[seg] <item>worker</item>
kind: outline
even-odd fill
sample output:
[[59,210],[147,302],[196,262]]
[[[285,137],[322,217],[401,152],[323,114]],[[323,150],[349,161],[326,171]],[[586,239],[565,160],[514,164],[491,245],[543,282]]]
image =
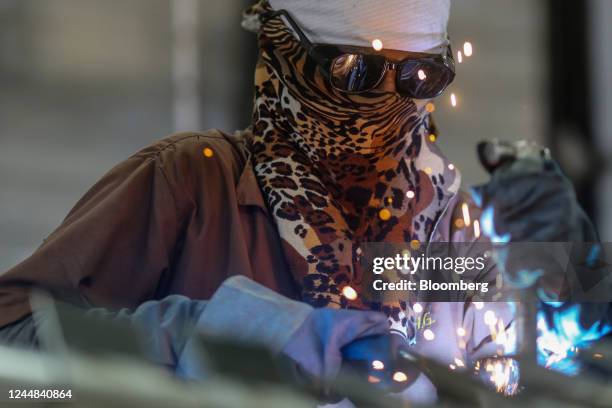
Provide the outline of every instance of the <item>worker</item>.
[[[317,335],[317,324],[304,323],[316,312],[306,308],[355,309],[350,315],[328,313],[335,329],[353,327],[350,335],[330,346],[334,355],[331,372],[337,372],[340,347],[369,334],[380,334],[380,315],[395,347],[411,347],[445,361],[469,360],[496,353],[481,311],[467,297],[460,303],[433,303],[419,313],[429,313],[430,319],[420,319],[413,303],[403,298],[374,303],[367,299],[360,284],[365,274],[358,261],[364,242],[425,244],[431,242],[472,243],[486,239],[468,225],[455,222],[465,204],[474,220],[481,213],[467,194],[460,191],[460,173],[440,152],[436,143],[438,133],[432,121],[432,99],[442,94],[456,76],[447,28],[451,0],[302,0],[262,0],[245,12],[243,26],[258,33],[259,57],[256,68],[252,125],[231,135],[215,130],[174,134],[143,149],[109,171],[79,200],[61,224],[32,255],[0,277],[0,338],[23,344],[35,344],[36,317],[32,317],[28,297],[32,288],[43,288],[59,298],[87,308],[125,311],[136,319],[148,310],[167,310],[169,304],[185,304],[194,321],[217,322],[221,333],[276,342],[272,347],[294,353],[305,349],[309,338],[335,342],[334,338]],[[284,297],[275,306],[263,307],[252,280]],[[575,196],[535,190],[533,200],[565,200],[575,207]],[[329,364],[316,346],[310,359],[320,362],[310,371],[319,376]],[[159,327],[150,329],[159,335],[174,326],[164,324],[163,314],[154,314]],[[502,306],[490,305],[510,325],[513,316]],[[409,379],[411,384],[436,394],[423,378]],[[178,365],[177,347],[170,347],[168,364]],[[458,326],[467,334],[461,345],[454,341]],[[480,277],[484,282],[495,279],[495,273]],[[288,320],[282,308],[297,312]],[[522,222],[511,214],[505,222]],[[249,279],[226,280],[238,274]],[[299,331],[302,341],[290,342]],[[259,324],[267,336],[252,328]],[[304,356],[294,359],[308,366]]]

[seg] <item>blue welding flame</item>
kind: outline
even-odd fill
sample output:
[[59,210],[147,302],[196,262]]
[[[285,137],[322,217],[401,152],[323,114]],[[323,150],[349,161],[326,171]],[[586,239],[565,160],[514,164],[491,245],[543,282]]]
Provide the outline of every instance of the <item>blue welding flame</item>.
[[[580,319],[582,308],[580,304],[568,305],[564,302],[559,302],[548,298],[540,288],[537,295],[542,301],[537,317],[538,339],[537,337],[538,364],[553,370],[569,375],[577,375],[581,367],[578,357],[579,350],[588,348],[594,343],[612,331],[612,326],[605,320],[597,321],[588,328],[582,327]],[[494,243],[506,244],[510,242],[511,238],[510,234],[499,234],[495,231],[494,210],[492,206],[488,205],[483,210],[480,217],[481,231]],[[542,270],[530,271],[520,271],[512,282],[517,288],[531,287],[542,274]],[[592,266],[599,257],[601,250],[601,246],[595,245],[588,256],[587,264]],[[503,268],[507,252],[498,247],[496,251],[497,255],[498,267]],[[471,195],[477,206],[482,207],[483,201],[480,192],[476,189],[471,189]]]
[[543,366],[568,375],[577,375],[581,367],[577,357],[578,350],[590,347],[595,342],[612,331],[612,326],[604,321],[597,321],[588,328],[584,328],[580,323],[581,305],[575,304],[566,307],[543,307],[538,313],[537,319],[538,333],[537,345],[538,351],[538,363]]

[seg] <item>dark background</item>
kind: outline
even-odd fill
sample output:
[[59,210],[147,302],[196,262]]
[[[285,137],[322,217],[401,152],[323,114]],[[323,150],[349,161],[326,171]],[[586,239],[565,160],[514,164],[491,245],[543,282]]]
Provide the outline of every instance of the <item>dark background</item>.
[[[254,35],[240,29],[241,11],[251,1],[173,0],[0,0],[0,273],[25,257],[57,226],[73,204],[107,169],[147,144],[174,131],[215,128],[230,132],[248,125],[250,116],[253,69],[257,52]],[[460,50],[465,40],[473,43],[474,55],[458,66],[458,77],[451,89],[436,102],[437,123],[441,129],[439,143],[463,174],[464,187],[487,180],[475,158],[475,142],[489,137],[504,140],[531,139],[550,146],[576,185],[580,200],[594,218],[604,239],[612,240],[612,183],[607,166],[612,148],[612,4],[610,0],[454,0],[449,30],[455,50]],[[452,109],[449,99],[450,92],[456,93],[459,103]]]

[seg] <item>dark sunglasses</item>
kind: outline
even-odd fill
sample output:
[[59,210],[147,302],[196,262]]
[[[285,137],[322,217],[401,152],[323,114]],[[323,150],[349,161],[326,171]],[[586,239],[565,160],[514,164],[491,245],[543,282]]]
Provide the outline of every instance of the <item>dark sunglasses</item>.
[[275,10],[264,13],[261,17],[262,23],[279,16],[283,16],[298,36],[301,43],[307,51],[310,57],[316,61],[331,84],[335,89],[346,93],[357,94],[371,91],[379,85],[388,70],[396,70],[395,82],[398,93],[404,96],[416,99],[429,99],[437,97],[448,87],[455,77],[455,64],[449,44],[444,55],[430,55],[419,58],[410,58],[396,63],[389,61],[382,55],[363,51],[361,47],[312,44],[308,38],[286,10]]

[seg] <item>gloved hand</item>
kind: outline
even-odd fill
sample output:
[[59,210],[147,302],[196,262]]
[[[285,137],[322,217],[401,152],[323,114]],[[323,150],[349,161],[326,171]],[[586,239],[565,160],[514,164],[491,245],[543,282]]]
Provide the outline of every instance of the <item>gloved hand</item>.
[[593,227],[578,203],[571,182],[564,176],[556,162],[547,157],[526,157],[506,163],[494,170],[489,182],[472,189],[473,196],[478,206],[482,208],[484,220],[480,223],[484,233],[515,242],[597,242],[597,236]]
[[336,378],[340,371],[343,363],[343,348],[359,339],[377,337],[388,332],[388,325],[386,317],[381,313],[366,311],[329,309],[330,308],[322,308],[313,310],[290,338],[281,352],[295,362],[304,376],[304,380],[312,383],[317,389],[321,389],[326,393],[326,383]]
[[[339,373],[342,362],[341,348],[359,338],[387,333],[389,329],[386,316],[378,312],[330,309],[326,308],[314,309],[305,303],[292,300],[277,293],[243,276],[236,276],[226,280],[217,291],[197,318],[196,330],[206,335],[264,346],[274,353],[284,355],[294,362],[298,372],[298,379],[325,395],[327,382],[334,379]],[[183,378],[200,380],[206,376],[206,370],[198,357],[198,342],[191,339],[178,354],[177,374]]]
[[400,351],[408,348],[406,340],[398,334],[385,334],[381,335],[360,338],[345,346],[342,350],[344,360],[343,371],[358,375],[385,391],[400,392],[407,388],[416,380],[420,373],[416,366],[409,366],[407,361],[400,356]]
[[[538,280],[542,300],[558,300],[567,296],[568,290],[566,278],[568,247],[562,243],[599,241],[591,223],[577,201],[571,182],[564,176],[556,162],[550,158],[547,151],[527,142],[519,142],[514,144],[488,143],[479,145],[482,163],[492,174],[489,182],[471,189],[475,203],[483,209],[480,221],[482,232],[495,242],[511,242],[515,243],[498,250],[498,258],[505,268],[507,281],[519,288],[530,286]],[[497,161],[488,161],[487,156],[496,158],[495,154],[481,154],[485,151],[494,152],[502,152]],[[545,242],[548,244],[524,245],[522,243]]]

